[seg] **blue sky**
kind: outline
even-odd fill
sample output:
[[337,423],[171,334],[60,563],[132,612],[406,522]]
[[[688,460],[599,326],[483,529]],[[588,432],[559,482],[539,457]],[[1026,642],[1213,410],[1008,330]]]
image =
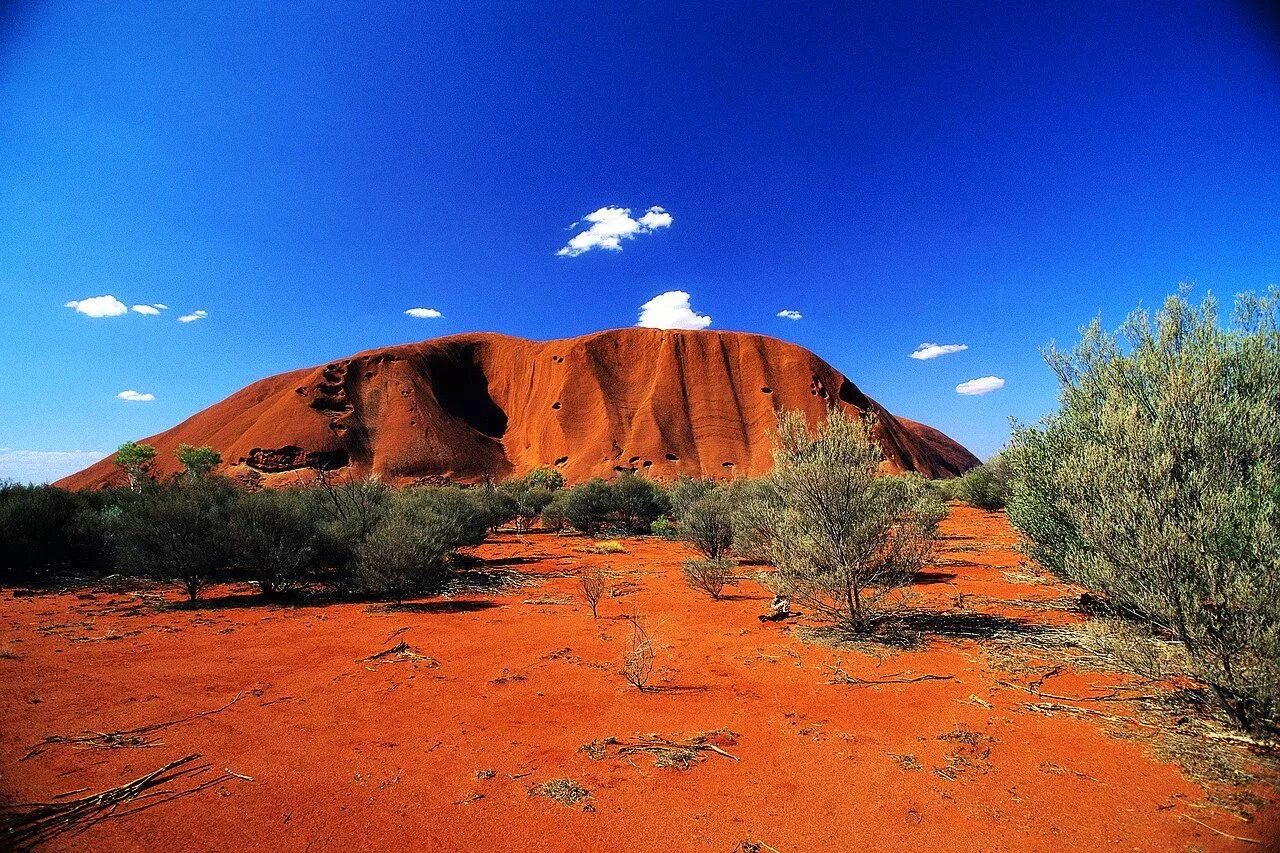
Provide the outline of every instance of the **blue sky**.
[[[1037,351],[1048,340],[1068,341],[1097,312],[1112,324],[1137,303],[1153,304],[1185,280],[1224,296],[1280,281],[1280,62],[1276,30],[1251,7],[1227,3],[987,4],[847,4],[481,3],[289,4],[17,1],[0,10],[0,361],[4,366],[0,475],[39,479],[75,468],[87,455],[163,429],[260,377],[377,346],[478,329],[547,339],[635,324],[641,304],[666,291],[684,291],[713,328],[771,333],[813,349],[893,411],[937,426],[987,457],[1008,437],[1008,418],[1033,419],[1054,407],[1055,386]],[[559,254],[589,213],[611,206],[629,209],[636,232],[617,245]],[[64,305],[103,294],[160,312],[94,318]],[[969,349],[925,360],[908,357],[921,343],[964,344]],[[957,384],[994,375],[1006,384],[984,395],[958,395]],[[670,224],[637,224],[656,205]],[[436,308],[439,318],[405,316],[410,307]],[[125,390],[154,400],[119,400]]]

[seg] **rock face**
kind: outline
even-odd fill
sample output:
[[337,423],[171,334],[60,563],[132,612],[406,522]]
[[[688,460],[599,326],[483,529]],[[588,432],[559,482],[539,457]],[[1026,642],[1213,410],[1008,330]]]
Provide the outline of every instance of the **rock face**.
[[[155,472],[160,477],[180,470],[173,453],[179,444],[210,445],[224,456],[224,474],[257,477],[270,486],[312,480],[318,467],[355,477],[375,475],[397,486],[418,482],[498,480],[546,465],[559,469],[570,483],[633,469],[664,480],[680,474],[715,477],[764,475],[771,466],[771,434],[778,409],[802,410],[815,423],[832,406],[873,414],[888,471],[916,471],[931,478],[957,475],[980,463],[969,451],[937,430],[890,414],[820,358],[798,346],[756,334],[631,328],[542,343],[491,333],[464,334],[370,351],[324,365],[265,378],[147,441],[158,449]],[[67,488],[93,488],[124,482],[110,457],[58,483]]]

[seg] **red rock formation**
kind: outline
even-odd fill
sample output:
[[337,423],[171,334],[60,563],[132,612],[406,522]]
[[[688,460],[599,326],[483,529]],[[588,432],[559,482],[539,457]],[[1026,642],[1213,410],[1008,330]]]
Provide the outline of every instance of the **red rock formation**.
[[[541,343],[490,333],[465,334],[370,351],[322,366],[289,372],[261,380],[147,441],[158,450],[156,472],[160,477],[179,470],[173,454],[179,444],[210,445],[222,453],[228,475],[256,472],[270,485],[312,479],[318,466],[361,477],[372,473],[395,485],[422,481],[500,479],[542,466],[558,467],[570,482],[632,469],[657,477],[763,475],[771,465],[771,432],[779,409],[803,410],[815,423],[830,405],[875,413],[887,469],[941,477],[959,474],[980,462],[966,449],[935,429],[891,415],[825,362],[799,346],[756,334],[631,328]],[[123,480],[110,458],[59,482],[69,488],[93,488]]]

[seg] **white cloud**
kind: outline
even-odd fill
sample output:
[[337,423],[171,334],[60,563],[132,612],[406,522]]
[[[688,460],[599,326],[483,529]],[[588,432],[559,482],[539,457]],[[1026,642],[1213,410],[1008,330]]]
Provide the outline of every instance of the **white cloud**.
[[653,298],[641,306],[639,318],[637,326],[650,328],[698,330],[707,328],[712,322],[711,316],[695,314],[690,305],[690,295],[683,291],[668,291]]
[[130,310],[137,313],[150,316],[154,316],[160,314],[163,309],[168,306],[157,304],[141,304],[132,306]]
[[169,306],[165,304],[159,303],[154,303],[153,306],[154,307],[161,310],[167,310]]
[[556,254],[560,256],[575,257],[596,248],[621,252],[623,239],[633,239],[636,235],[650,233],[656,229],[671,227],[674,218],[660,206],[652,206],[638,219],[632,218],[631,209],[611,206],[601,208],[585,216],[581,222],[589,223],[587,228],[574,235]]
[[49,483],[80,470],[106,457],[107,453],[100,451],[41,451],[0,448],[0,481],[12,481],[20,483]]
[[793,320],[798,320],[802,319],[802,313],[795,310],[785,309],[779,311],[776,316],[782,318]]
[[154,394],[139,392],[135,390],[125,390],[120,392],[116,395],[118,399],[130,402],[150,402],[156,399]]
[[113,317],[123,315],[128,311],[127,306],[113,295],[104,295],[78,300],[73,300],[66,302],[64,307],[71,308],[87,316],[95,318]]
[[954,353],[964,351],[968,349],[968,345],[962,344],[950,344],[922,343],[915,351],[910,354],[911,358],[919,360],[928,360],[936,358],[940,356]]
[[416,307],[406,310],[404,313],[409,316],[417,318],[427,319],[442,318],[443,316],[441,312],[434,308]]
[[198,309],[190,313],[179,317],[177,321],[184,323],[188,323],[203,319],[208,317],[208,313],[203,309]]
[[983,395],[1002,388],[1005,384],[1005,379],[994,376],[986,376],[963,382],[956,386],[956,392],[963,395]]

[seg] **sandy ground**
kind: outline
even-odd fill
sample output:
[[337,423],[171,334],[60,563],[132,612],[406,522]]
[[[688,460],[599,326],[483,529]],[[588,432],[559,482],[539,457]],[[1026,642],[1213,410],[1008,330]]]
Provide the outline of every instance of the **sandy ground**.
[[[477,551],[488,566],[528,580],[521,588],[424,600],[400,609],[362,604],[288,607],[263,604],[244,589],[220,589],[198,610],[173,609],[136,594],[106,592],[0,598],[0,790],[13,801],[45,801],[70,790],[110,788],[195,752],[210,769],[161,789],[178,793],[228,770],[253,780],[234,777],[52,839],[48,850],[706,850],[1125,850],[1142,851],[1268,849],[1280,835],[1275,789],[1255,784],[1252,820],[1214,804],[1234,792],[1193,781],[1159,754],[1143,726],[1126,728],[1088,712],[1122,716],[1128,703],[1074,703],[1086,713],[1038,713],[1026,707],[1040,698],[996,681],[1029,684],[1037,672],[1015,671],[990,642],[942,637],[914,651],[838,649],[800,639],[804,621],[763,624],[768,592],[751,580],[718,603],[685,587],[679,569],[685,546],[655,539],[624,539],[625,555],[588,555],[584,537],[500,535]],[[1027,571],[1004,517],[959,507],[944,524],[944,550],[916,587],[918,601],[1011,617],[1034,629],[1081,618],[1053,605],[1072,592]],[[650,754],[595,757],[580,748],[593,741],[655,733],[675,740],[719,730],[713,742],[734,758],[707,750],[688,770],[656,766]],[[48,736],[126,730],[223,706],[244,694],[223,711],[156,730],[145,747],[103,749],[56,743],[24,761],[30,747]],[[619,675],[633,614],[646,618],[658,648],[653,690],[638,692]],[[614,589],[594,621],[578,594],[576,575],[589,567],[608,567]],[[1061,695],[1093,695],[1122,676],[1066,669],[1046,684]],[[572,806],[530,792],[536,786],[565,777],[590,793]],[[927,674],[951,678],[878,685],[831,684],[835,665],[855,678],[904,680]],[[363,660],[402,641],[424,658]]]

